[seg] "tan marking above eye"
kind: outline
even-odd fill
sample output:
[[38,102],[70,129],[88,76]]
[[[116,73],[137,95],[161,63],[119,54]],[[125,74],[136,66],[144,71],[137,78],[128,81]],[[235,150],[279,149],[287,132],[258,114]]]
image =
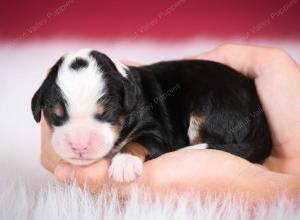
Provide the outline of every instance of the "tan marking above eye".
[[105,107],[103,103],[98,103],[97,106],[96,113],[100,115],[102,115],[104,113]]
[[52,111],[55,115],[62,117],[60,116],[63,116],[64,112],[64,110],[62,104],[58,103],[57,103],[53,106]]

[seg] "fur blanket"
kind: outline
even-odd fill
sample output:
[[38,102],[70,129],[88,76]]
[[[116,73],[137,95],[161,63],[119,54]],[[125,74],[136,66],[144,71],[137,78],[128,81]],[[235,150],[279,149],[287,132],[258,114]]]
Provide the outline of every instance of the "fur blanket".
[[75,186],[62,186],[56,183],[49,183],[35,189],[33,189],[30,183],[24,184],[24,181],[9,181],[0,183],[2,191],[0,195],[0,219],[29,219],[36,220],[40,219],[75,220],[88,219],[116,220],[120,219],[137,220],[143,219],[148,220],[158,219],[163,220],[186,219],[200,219],[213,220],[224,219],[233,220],[238,219],[279,220],[300,219],[300,198],[294,201],[290,201],[283,197],[269,204],[261,202],[252,214],[249,212],[249,208],[246,201],[240,199],[229,194],[223,199],[211,196],[201,201],[191,195],[177,196],[171,195],[165,199],[155,198],[150,198],[147,193],[142,196],[139,195],[136,190],[132,190],[130,198],[125,203],[121,203],[117,197],[117,193],[113,190],[108,191],[104,190],[100,193],[96,195],[89,194],[86,190],[82,190]]

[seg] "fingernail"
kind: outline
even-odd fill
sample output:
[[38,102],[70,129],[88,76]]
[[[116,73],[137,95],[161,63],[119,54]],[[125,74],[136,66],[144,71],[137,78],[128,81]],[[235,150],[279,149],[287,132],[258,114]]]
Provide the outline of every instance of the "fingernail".
[[69,164],[60,164],[56,167],[55,171],[55,175],[57,178],[59,180],[68,184],[72,183],[74,181],[75,171],[73,166]]

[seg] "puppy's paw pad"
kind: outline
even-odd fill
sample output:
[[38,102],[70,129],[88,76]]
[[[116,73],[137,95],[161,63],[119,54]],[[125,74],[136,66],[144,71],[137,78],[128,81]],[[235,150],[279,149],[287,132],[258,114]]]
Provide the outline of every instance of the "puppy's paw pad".
[[138,157],[130,154],[124,153],[119,153],[113,157],[112,160],[111,164],[109,168],[109,175],[114,181],[121,182],[130,182],[136,179],[137,176],[142,174],[143,167],[143,163],[141,159]]

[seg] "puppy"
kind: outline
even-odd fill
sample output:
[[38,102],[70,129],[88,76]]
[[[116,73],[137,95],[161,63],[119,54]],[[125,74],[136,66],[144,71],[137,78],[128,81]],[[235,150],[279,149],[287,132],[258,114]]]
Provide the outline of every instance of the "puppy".
[[88,165],[106,156],[111,156],[112,160],[109,170],[109,174],[115,181],[124,182],[133,181],[137,176],[141,175],[144,161],[155,158],[164,153],[190,146],[200,149],[216,149],[228,152],[246,159],[252,162],[261,162],[270,154],[272,143],[269,128],[262,107],[258,98],[253,80],[246,77],[229,67],[219,63],[201,60],[170,61],[157,63],[140,67],[126,66],[98,51],[84,49],[62,56],[51,69],[43,83],[32,98],[32,111],[35,121],[40,122],[42,110],[46,119],[53,129],[52,144],[55,150],[63,159],[72,164],[79,165]]

